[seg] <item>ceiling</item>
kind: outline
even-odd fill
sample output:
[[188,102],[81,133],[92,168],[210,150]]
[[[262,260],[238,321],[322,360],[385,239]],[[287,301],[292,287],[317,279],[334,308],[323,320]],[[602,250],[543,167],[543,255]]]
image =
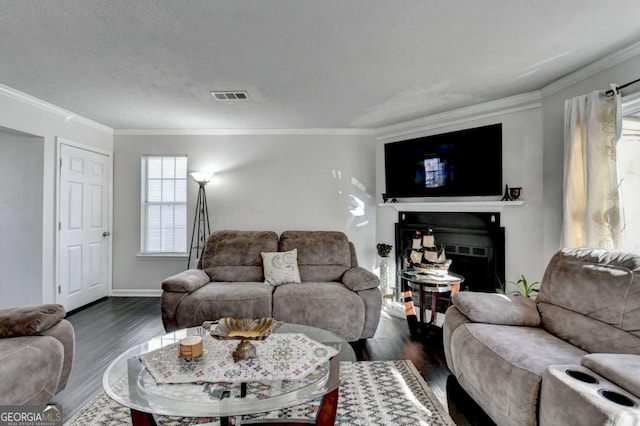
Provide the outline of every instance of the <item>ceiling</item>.
[[[349,128],[371,129],[538,89],[579,68],[640,39],[640,1],[636,0],[448,0],[132,0],[0,0],[0,83],[116,129],[172,130]],[[209,91],[247,90],[250,100],[235,102],[216,102]]]

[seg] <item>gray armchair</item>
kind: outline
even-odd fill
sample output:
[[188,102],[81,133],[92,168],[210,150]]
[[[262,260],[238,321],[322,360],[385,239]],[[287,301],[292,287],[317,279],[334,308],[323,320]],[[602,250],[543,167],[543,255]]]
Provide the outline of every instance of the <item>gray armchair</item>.
[[75,335],[71,323],[64,319],[67,314],[61,305],[50,304],[43,305],[0,309],[0,405],[39,405],[49,403],[53,396],[65,388],[72,368],[75,344]]

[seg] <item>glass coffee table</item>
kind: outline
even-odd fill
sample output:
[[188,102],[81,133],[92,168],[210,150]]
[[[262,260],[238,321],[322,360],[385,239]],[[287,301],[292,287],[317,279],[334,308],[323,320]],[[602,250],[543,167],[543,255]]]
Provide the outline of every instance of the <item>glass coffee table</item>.
[[[180,330],[154,338],[147,342],[133,347],[120,355],[108,366],[103,376],[103,386],[107,394],[118,403],[130,408],[133,425],[155,425],[154,414],[182,417],[219,417],[222,425],[229,425],[232,418],[236,417],[236,424],[240,424],[240,416],[270,411],[302,404],[322,397],[315,425],[334,425],[339,383],[339,361],[356,361],[355,353],[348,342],[332,332],[309,326],[285,323],[276,329],[273,333],[302,333],[319,343],[336,348],[340,352],[324,364],[320,365],[315,373],[301,380],[291,380],[239,383],[219,383],[157,384],[140,360],[139,356],[179,341],[187,336],[208,334],[202,326]],[[269,420],[243,420],[241,424],[269,424]],[[258,397],[253,390],[259,388]]]

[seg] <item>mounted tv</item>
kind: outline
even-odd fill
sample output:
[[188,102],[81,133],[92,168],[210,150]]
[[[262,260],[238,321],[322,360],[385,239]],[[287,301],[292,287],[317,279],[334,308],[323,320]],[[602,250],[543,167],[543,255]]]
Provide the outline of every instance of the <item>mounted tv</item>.
[[385,199],[417,197],[479,196],[502,195],[502,123],[385,144],[385,170],[386,188]]

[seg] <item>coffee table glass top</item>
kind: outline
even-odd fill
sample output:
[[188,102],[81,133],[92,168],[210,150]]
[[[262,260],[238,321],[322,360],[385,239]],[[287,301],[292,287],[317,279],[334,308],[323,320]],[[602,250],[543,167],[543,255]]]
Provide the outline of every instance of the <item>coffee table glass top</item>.
[[412,268],[407,268],[400,271],[399,272],[400,277],[412,283],[421,285],[426,287],[425,290],[433,292],[435,291],[440,292],[446,292],[451,290],[451,284],[457,283],[461,283],[464,281],[464,277],[458,274],[452,272],[448,272],[445,274],[437,274],[420,271]]
[[301,380],[250,382],[246,384],[246,396],[241,396],[243,386],[239,383],[165,384],[158,385],[138,358],[140,355],[177,342],[190,335],[203,335],[208,332],[201,327],[196,327],[180,330],[154,338],[147,342],[133,347],[122,354],[109,365],[103,376],[103,386],[108,395],[116,401],[134,410],[142,412],[184,417],[223,417],[263,412],[300,404],[321,396],[337,388],[339,384],[339,361],[356,361],[355,354],[348,342],[331,332],[313,327],[295,324],[284,324],[275,330],[275,333],[303,333],[313,340],[337,348],[341,352],[328,362],[322,365],[312,374]]

